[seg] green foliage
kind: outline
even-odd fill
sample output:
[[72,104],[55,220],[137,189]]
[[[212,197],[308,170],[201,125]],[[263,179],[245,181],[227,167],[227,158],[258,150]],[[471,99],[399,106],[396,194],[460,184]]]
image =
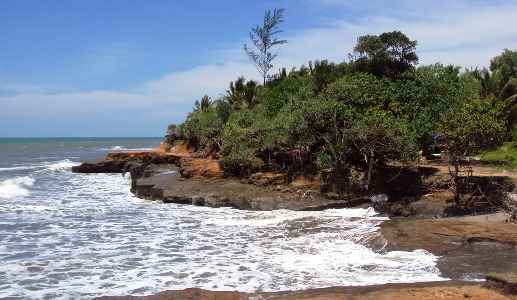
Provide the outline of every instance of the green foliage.
[[500,72],[497,70],[492,73],[490,73],[488,69],[484,68],[481,70],[476,69],[471,73],[479,83],[480,89],[479,96],[482,98],[494,97],[498,97],[501,79]]
[[319,170],[328,170],[332,168],[333,167],[333,163],[332,156],[328,154],[321,152],[320,151],[317,155],[316,160],[316,164]]
[[410,162],[415,159],[417,148],[413,142],[410,135],[408,125],[401,119],[395,118],[385,111],[370,109],[355,122],[349,130],[352,142],[362,157],[367,169],[367,175],[364,189],[369,190],[371,179],[375,170],[376,166],[392,159],[396,159],[403,162]]
[[269,88],[264,94],[260,109],[268,117],[275,117],[281,109],[288,103],[303,103],[315,96],[315,83],[313,77],[293,77],[295,76],[284,79],[276,86]]
[[229,103],[234,109],[250,108],[256,106],[260,102],[261,88],[257,82],[252,80],[245,82],[245,78],[241,75],[235,82],[230,82],[229,88],[226,92],[226,94],[222,96],[222,99]]
[[254,168],[253,159],[258,151],[254,133],[248,128],[254,122],[253,111],[249,109],[244,109],[237,111],[231,115],[221,135],[222,149],[222,157],[220,161],[220,168],[227,173],[238,176],[244,175],[250,172]]
[[329,98],[337,100],[347,105],[363,109],[372,107],[387,108],[388,103],[393,100],[394,86],[391,81],[385,78],[379,79],[371,75],[363,73],[359,73],[357,74],[344,76],[334,82],[325,90],[324,95]]
[[[475,86],[471,86],[469,91],[469,81],[461,82],[464,87],[462,95],[464,100],[460,106],[449,110],[438,128],[441,141],[447,145],[447,150],[451,158],[451,165],[455,168],[451,173],[451,178],[455,192],[454,199],[457,205],[459,205],[460,195],[460,191],[464,183],[460,178],[459,173],[459,168],[462,158],[468,155],[472,155],[479,152],[493,150],[497,149],[504,141],[506,130],[506,126],[504,111],[504,105],[501,103],[495,103],[489,99],[482,99],[476,98],[475,91]],[[472,91],[474,95],[472,98]]]
[[178,125],[174,124],[170,124],[168,127],[167,132],[165,136],[166,140],[169,144],[173,144],[175,141],[180,139],[183,138],[183,137],[180,131],[180,127]]
[[493,166],[508,169],[517,169],[517,144],[515,140],[517,133],[517,128],[514,128],[513,133],[515,139],[511,142],[506,142],[501,146],[495,150],[484,153],[481,153],[483,161],[489,162],[489,163],[493,162]]
[[180,125],[179,130],[184,137],[193,145],[195,145],[197,149],[201,149],[213,143],[217,143],[219,135],[223,126],[223,122],[219,117],[215,108],[211,107],[203,110],[195,110],[189,114],[186,121]]
[[415,52],[417,41],[412,41],[400,31],[385,32],[378,36],[374,35],[370,35],[362,36],[357,39],[357,43],[354,49],[354,56],[350,55],[351,61],[352,59],[358,71],[362,72],[366,72],[380,77],[385,76],[392,79],[396,79],[403,73],[410,69],[414,65],[418,64],[418,58]]
[[517,104],[516,98],[517,92],[517,78],[512,78],[514,79],[509,80],[503,87],[499,95],[499,99],[505,101],[506,106],[509,107],[513,106],[513,105]]
[[200,102],[196,100],[195,103],[195,110],[205,110],[211,107],[212,107],[213,103],[212,104],[211,98],[206,95],[201,99],[201,102]]
[[505,132],[504,111],[502,105],[498,104],[494,105],[486,99],[478,99],[474,98],[466,102],[458,109],[452,110],[444,117],[442,122],[439,127],[439,136],[448,146],[449,151],[455,156],[459,158],[467,155],[471,155],[477,152],[487,150],[492,150],[500,146],[504,140]]
[[460,90],[459,85],[459,67],[449,66],[444,66],[440,64],[426,66],[411,70],[405,74],[406,80],[401,80],[396,82],[395,91],[396,95],[394,96],[397,101],[392,101],[389,106],[389,109],[393,115],[406,120],[409,124],[414,139],[419,148],[425,153],[431,153],[436,146],[435,137],[437,133],[437,127],[447,110],[457,106],[460,101],[458,95]]
[[499,72],[501,77],[500,84],[500,89],[509,81],[514,78],[517,78],[517,50],[504,49],[502,54],[493,58],[490,62],[490,70],[494,72],[497,71]]
[[272,52],[272,48],[275,46],[287,43],[287,40],[278,40],[275,36],[283,31],[278,28],[279,25],[284,22],[283,17],[283,13],[284,9],[279,9],[275,8],[272,15],[270,10],[266,11],[264,16],[263,27],[256,26],[256,28],[252,28],[252,32],[250,32],[250,38],[257,51],[257,52],[251,49],[245,44],[244,49],[249,58],[253,61],[257,69],[263,78],[263,83],[265,86],[268,72],[273,66],[272,61],[278,54]]
[[277,41],[273,36],[280,32],[276,26],[282,22],[282,10],[276,10],[271,14],[266,13],[264,27],[254,28],[251,39],[261,53],[256,53],[245,47],[250,58],[258,63],[257,68],[263,67],[261,74],[270,79],[262,87],[256,81],[246,81],[243,76],[230,83],[227,92],[214,102],[206,96],[195,103],[195,108],[180,126],[170,125],[167,134],[167,140],[187,139],[199,149],[216,143],[220,150],[220,166],[223,171],[234,176],[246,176],[258,170],[273,170],[292,174],[299,171],[312,175],[319,172],[328,178],[338,178],[349,187],[369,192],[378,168],[391,162],[406,164],[414,162],[419,151],[429,153],[437,147],[437,135],[453,154],[455,168],[461,157],[492,149],[501,143],[507,135],[507,114],[517,119],[516,80],[510,79],[502,86],[498,85],[504,65],[510,65],[505,58],[498,58],[497,70],[475,69],[461,74],[458,66],[437,64],[415,68],[418,58],[414,52],[416,44],[399,31],[360,37],[354,51],[355,56],[352,62],[336,64],[323,60],[317,60],[288,71],[282,67],[277,75],[267,76],[274,55],[270,52]]

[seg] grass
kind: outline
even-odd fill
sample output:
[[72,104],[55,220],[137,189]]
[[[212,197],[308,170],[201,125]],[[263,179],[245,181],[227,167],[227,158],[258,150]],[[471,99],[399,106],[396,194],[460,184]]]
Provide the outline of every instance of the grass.
[[482,160],[487,162],[493,166],[498,168],[509,169],[517,169],[517,148],[514,144],[514,142],[506,142],[501,147],[496,150],[486,153],[480,156]]

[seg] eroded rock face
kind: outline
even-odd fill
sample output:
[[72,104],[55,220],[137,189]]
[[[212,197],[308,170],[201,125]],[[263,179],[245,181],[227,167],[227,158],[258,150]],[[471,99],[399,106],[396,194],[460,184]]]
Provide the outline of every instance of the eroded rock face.
[[[380,170],[370,195],[364,195],[364,191],[350,193],[346,188],[347,184],[331,178],[324,179],[299,178],[289,183],[284,173],[256,173],[244,179],[225,179],[217,161],[210,158],[195,158],[186,153],[170,153],[154,151],[111,152],[102,160],[84,163],[72,168],[73,172],[86,173],[129,173],[133,181],[131,191],[141,198],[169,202],[217,207],[225,206],[243,209],[260,210],[287,209],[300,210],[316,210],[332,208],[357,207],[372,207],[379,213],[393,217],[439,217],[451,215],[451,205],[446,202],[447,195],[440,196],[439,192],[433,191],[432,196],[426,198],[422,194],[430,191],[425,187],[430,185],[424,182],[423,178],[432,178],[438,171],[432,168],[405,168],[385,167]],[[454,215],[465,214],[469,212],[458,212]],[[390,178],[386,183],[380,178]]]
[[159,200],[169,203],[187,204],[214,207],[231,207],[249,210],[275,210],[279,209],[296,210],[319,210],[331,208],[340,208],[357,206],[369,202],[369,198],[361,198],[352,200],[340,199],[328,199],[314,192],[309,193],[307,189],[301,189],[297,192],[291,187],[285,186],[285,179],[283,175],[258,174],[247,180],[222,179],[222,174],[216,161],[210,159],[196,158],[178,155],[150,152],[119,152],[110,154],[104,159],[99,161],[86,163],[73,168],[73,172],[84,173],[130,173],[132,180],[131,191],[138,197],[151,200]]
[[124,166],[128,161],[117,160],[115,159],[106,158],[101,160],[92,162],[87,162],[82,164],[78,166],[73,166],[72,171],[76,173],[121,173],[124,168]]
[[166,155],[154,152],[134,151],[136,152],[114,152],[110,153],[103,159],[97,161],[82,163],[81,165],[72,167],[72,172],[79,173],[123,173],[130,172],[133,179],[144,177],[144,170],[149,170],[153,168],[152,166],[161,165],[164,167],[167,165],[176,164],[179,157],[172,155]]
[[[264,187],[247,184],[236,180],[224,179],[190,179],[186,180],[180,176],[179,171],[170,173],[158,175],[148,178],[142,178],[133,182],[132,190],[139,197],[152,200],[161,200],[167,203],[189,204],[213,207],[231,207],[248,210],[275,210],[279,209],[296,210],[319,210],[328,208],[349,207],[356,206],[358,201],[338,200],[332,200],[322,197],[291,193],[286,193],[270,187]],[[367,198],[361,201],[368,201]]]

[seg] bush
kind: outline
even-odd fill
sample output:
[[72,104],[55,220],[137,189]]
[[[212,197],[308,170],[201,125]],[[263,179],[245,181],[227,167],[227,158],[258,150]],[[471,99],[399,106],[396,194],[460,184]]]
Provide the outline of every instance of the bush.
[[189,140],[190,143],[195,146],[198,150],[217,142],[223,126],[224,124],[217,113],[216,109],[212,107],[202,110],[196,110],[190,113],[187,118],[187,121],[180,125],[179,130],[184,137]]

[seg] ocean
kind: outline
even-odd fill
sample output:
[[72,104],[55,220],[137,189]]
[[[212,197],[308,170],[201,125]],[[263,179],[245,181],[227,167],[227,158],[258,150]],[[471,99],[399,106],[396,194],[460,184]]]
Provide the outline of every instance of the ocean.
[[213,208],[163,203],[136,198],[130,191],[131,179],[120,174],[77,174],[71,172],[71,167],[80,163],[102,158],[111,151],[153,149],[161,143],[161,138],[70,138],[44,139],[0,139],[0,298],[18,299],[89,299],[96,296],[145,295],[165,290],[197,287],[211,290],[264,291],[295,290],[321,287],[443,280],[436,265],[438,257],[423,250],[386,252],[382,246],[385,241],[378,231],[378,225],[386,219],[371,209],[333,209],[316,212],[271,211],[267,212],[245,211],[228,208]]

